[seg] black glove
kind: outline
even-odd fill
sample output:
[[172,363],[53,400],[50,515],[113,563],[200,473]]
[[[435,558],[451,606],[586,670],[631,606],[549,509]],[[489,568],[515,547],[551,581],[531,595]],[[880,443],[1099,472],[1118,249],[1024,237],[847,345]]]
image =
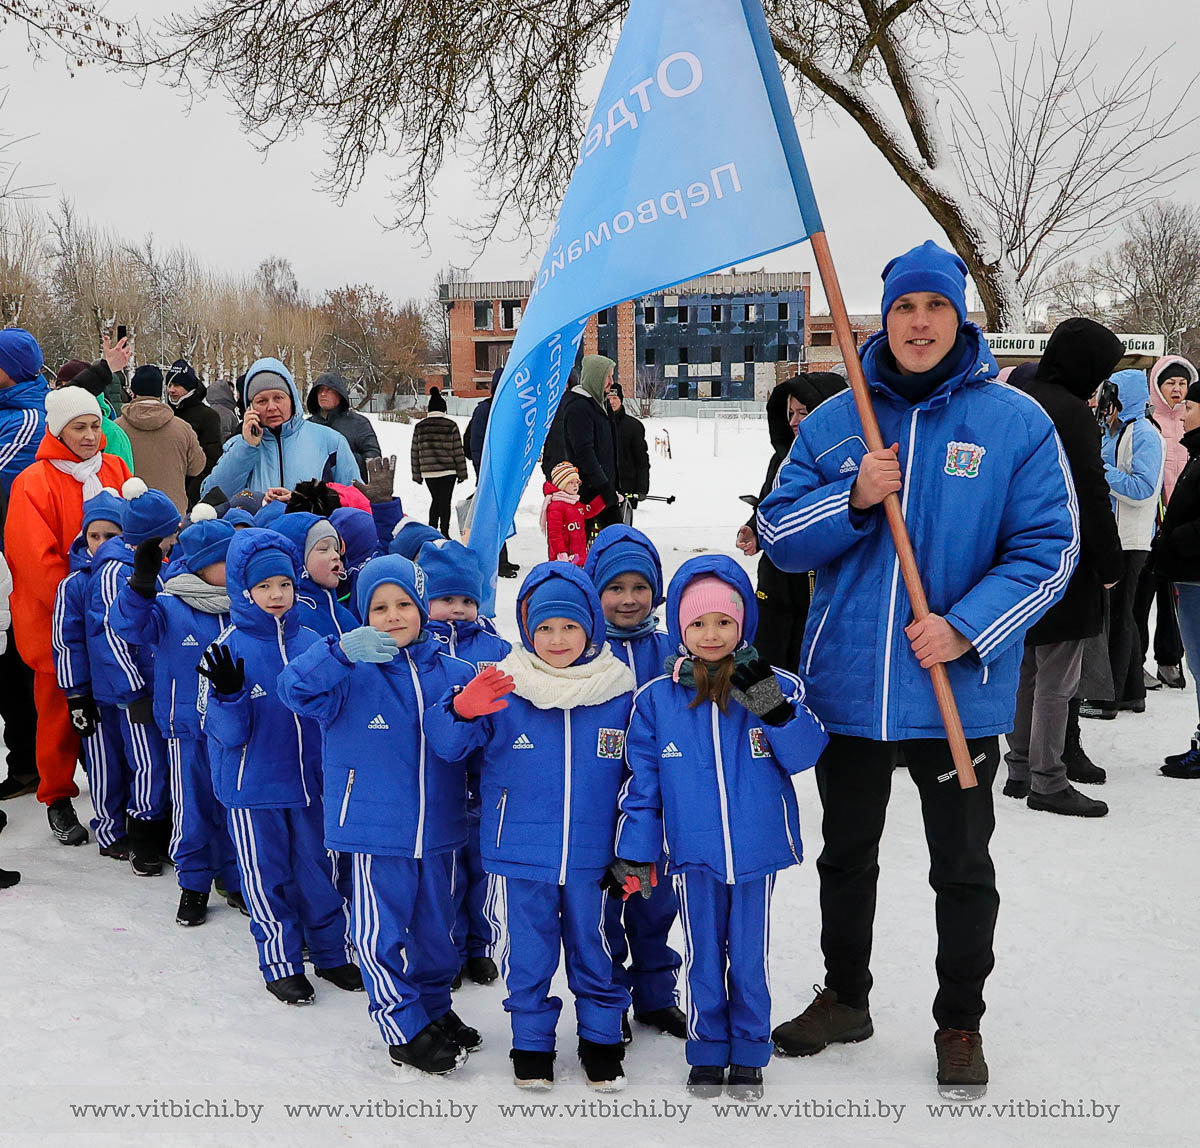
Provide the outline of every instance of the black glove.
[[199,674],[208,679],[216,693],[226,695],[236,695],[243,688],[245,680],[244,659],[238,658],[235,663],[232,653],[227,647],[220,645],[213,645],[206,650],[200,663],[197,668]]
[[644,899],[649,899],[653,888],[658,884],[656,864],[652,863],[637,863],[618,858],[612,862],[599,882],[601,888],[626,900],[634,893],[640,892]]
[[364,494],[372,504],[390,501],[394,496],[394,487],[396,468],[396,455],[386,457],[366,459],[366,481],[354,480],[353,485]]
[[91,737],[95,734],[99,717],[98,709],[91,695],[85,694],[67,698],[70,719],[73,729],[78,732],[81,738],[86,739]]
[[779,686],[773,670],[761,659],[757,658],[750,662],[736,667],[733,672],[731,693],[734,699],[752,713],[761,718],[766,724],[775,726],[783,724],[792,716],[792,709]]
[[148,695],[131,701],[127,707],[127,713],[131,723],[139,725],[150,725],[154,723],[153,706],[152,698]]
[[162,538],[150,538],[139,544],[135,552],[132,575],[129,580],[130,587],[145,599],[153,600],[157,592],[157,579],[163,564]]

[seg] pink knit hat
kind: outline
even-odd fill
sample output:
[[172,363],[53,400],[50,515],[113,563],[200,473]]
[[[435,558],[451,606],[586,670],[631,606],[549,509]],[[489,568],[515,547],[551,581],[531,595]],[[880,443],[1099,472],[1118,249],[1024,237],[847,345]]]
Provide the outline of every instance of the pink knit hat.
[[705,574],[690,581],[681,594],[678,613],[680,632],[684,632],[693,620],[709,612],[716,611],[730,616],[737,624],[740,638],[744,626],[745,606],[742,596],[735,588],[717,576]]

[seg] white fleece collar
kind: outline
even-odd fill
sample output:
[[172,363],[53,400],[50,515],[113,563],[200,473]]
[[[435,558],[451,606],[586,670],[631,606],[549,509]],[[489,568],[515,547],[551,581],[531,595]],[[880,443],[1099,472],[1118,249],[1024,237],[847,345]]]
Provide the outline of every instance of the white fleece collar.
[[515,646],[509,654],[497,664],[497,668],[514,678],[514,693],[542,710],[557,709],[569,710],[581,706],[602,704],[636,688],[636,679],[632,670],[612,653],[606,642],[601,653],[589,663],[555,669],[520,646]]

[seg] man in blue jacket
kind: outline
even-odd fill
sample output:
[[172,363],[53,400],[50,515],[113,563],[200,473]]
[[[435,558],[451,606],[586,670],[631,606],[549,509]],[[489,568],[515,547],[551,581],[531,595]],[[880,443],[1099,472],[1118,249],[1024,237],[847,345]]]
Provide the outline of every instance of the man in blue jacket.
[[[49,389],[42,376],[43,354],[36,340],[25,330],[15,328],[0,330],[0,544],[3,538],[3,524],[9,490],[15,477],[33,462],[45,430],[45,397]],[[35,753],[36,722],[32,671],[25,665],[10,632],[0,660],[0,717],[4,725],[4,740],[7,753],[8,776],[0,783],[0,801],[36,791],[39,779]]]
[[[1080,546],[1076,498],[1065,456],[1049,418],[1031,398],[994,380],[998,369],[980,330],[966,320],[965,264],[929,241],[885,267],[882,313],[886,329],[864,344],[862,361],[887,449],[868,452],[850,391],[830,399],[801,423],[792,451],[757,516],[763,549],[781,570],[817,572],[801,663],[810,705],[830,731],[830,744],[815,768],[823,806],[823,851],[819,860],[826,984],[803,1014],[775,1029],[776,1046],[787,1055],[811,1055],[833,1042],[855,1042],[873,1034],[868,1004],[878,848],[898,749],[920,793],[936,901],[938,991],[934,1004],[939,1087],[948,1095],[981,1095],[988,1079],[978,1024],[984,1011],[983,984],[994,963],[992,941],[999,900],[988,845],[994,825],[991,786],[999,758],[998,735],[1012,729],[1024,632],[1065,592]],[[921,622],[914,621],[881,504],[889,493],[899,493],[932,612]],[[978,776],[978,788],[960,789],[927,670],[945,663]]]

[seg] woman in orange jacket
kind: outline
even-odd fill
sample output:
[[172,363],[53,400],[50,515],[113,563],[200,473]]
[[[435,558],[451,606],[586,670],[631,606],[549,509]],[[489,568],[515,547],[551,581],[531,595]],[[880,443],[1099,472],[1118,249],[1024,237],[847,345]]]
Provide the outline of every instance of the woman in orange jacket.
[[88,840],[87,830],[79,823],[70,800],[78,794],[74,773],[80,747],[79,733],[72,724],[65,696],[57,685],[51,645],[52,615],[57,587],[69,570],[68,551],[81,528],[83,502],[107,486],[119,489],[131,473],[123,460],[103,453],[105,441],[101,428],[101,411],[95,397],[81,387],[65,387],[46,396],[46,432],[33,462],[12,483],[5,533],[7,556],[13,575],[12,609],[14,634],[23,659],[34,672],[34,690],[38,721],[36,746],[40,780],[37,798],[47,806],[51,829],[62,844],[79,845]]

